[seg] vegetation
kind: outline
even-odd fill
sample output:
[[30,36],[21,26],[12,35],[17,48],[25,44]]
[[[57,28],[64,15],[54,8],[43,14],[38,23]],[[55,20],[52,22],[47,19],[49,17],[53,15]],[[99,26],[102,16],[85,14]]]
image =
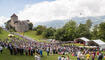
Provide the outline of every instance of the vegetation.
[[10,22],[10,20],[8,20],[5,24],[6,29],[10,31],[10,32],[14,32],[15,30],[16,29],[9,24]]
[[54,34],[56,31],[54,28],[50,27],[51,28],[47,28],[42,34],[45,38],[54,39]]
[[35,30],[33,31],[37,31],[36,32],[37,35],[41,35],[46,29],[46,26],[39,25],[33,29]]
[[24,35],[29,37],[35,40],[40,42],[44,42],[46,40],[42,40],[46,38],[42,38],[44,37],[41,35],[37,35],[36,31],[28,31],[24,33]]
[[3,30],[1,30],[0,37],[1,40],[3,40],[7,38],[9,33]]
[[[9,51],[10,50],[4,49],[3,54],[0,54],[0,60],[6,60],[10,59],[11,60],[35,60],[34,56],[28,56],[22,55],[24,56],[18,55],[11,55],[8,53]],[[40,59],[45,60],[57,60],[58,58],[58,56],[61,56],[57,54],[48,56],[47,57],[47,53],[45,52],[43,52],[44,56]],[[77,58],[72,56],[72,57],[70,56],[72,55],[68,55],[72,58],[71,59],[74,60]]]
[[72,41],[76,38],[83,37],[85,37],[89,39],[102,39],[104,42],[105,38],[104,35],[105,37],[105,22],[100,23],[99,25],[94,25],[96,26],[92,27],[92,23],[90,19],[88,19],[85,24],[80,24],[82,23],[78,24],[74,21],[72,20],[71,20],[65,24],[62,28],[57,29],[51,28],[53,27],[47,28],[45,27],[47,26],[44,26],[40,25],[34,28],[34,30],[36,33],[36,35],[42,35],[44,38],[53,39],[64,41]]
[[31,22],[27,25],[29,25],[29,30],[32,30],[33,28],[33,24]]

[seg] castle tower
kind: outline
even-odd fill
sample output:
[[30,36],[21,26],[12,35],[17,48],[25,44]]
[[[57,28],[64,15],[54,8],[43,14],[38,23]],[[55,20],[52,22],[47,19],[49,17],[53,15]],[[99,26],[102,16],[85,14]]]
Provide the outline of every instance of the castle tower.
[[15,22],[18,21],[18,16],[14,13],[11,17],[11,24],[14,28],[15,25]]
[[11,20],[16,21],[18,21],[18,17],[15,13],[11,16]]

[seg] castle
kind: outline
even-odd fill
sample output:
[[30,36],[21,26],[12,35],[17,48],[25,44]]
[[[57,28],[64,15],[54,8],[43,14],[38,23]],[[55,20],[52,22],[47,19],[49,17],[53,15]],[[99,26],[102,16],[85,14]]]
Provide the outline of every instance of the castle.
[[20,32],[24,32],[29,30],[29,22],[30,24],[29,20],[22,21],[18,20],[18,16],[15,14],[14,13],[11,17],[9,24],[12,26],[10,27],[12,27],[16,30],[14,31]]

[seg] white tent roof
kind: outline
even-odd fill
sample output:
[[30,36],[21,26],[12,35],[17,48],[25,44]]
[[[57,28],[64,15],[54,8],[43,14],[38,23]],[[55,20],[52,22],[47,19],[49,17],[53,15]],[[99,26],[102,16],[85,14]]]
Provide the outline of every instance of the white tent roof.
[[84,41],[90,41],[90,40],[84,37],[80,37],[82,38],[78,38]]
[[91,40],[93,41],[99,45],[105,45],[105,41],[104,43],[103,41],[99,39],[97,40]]

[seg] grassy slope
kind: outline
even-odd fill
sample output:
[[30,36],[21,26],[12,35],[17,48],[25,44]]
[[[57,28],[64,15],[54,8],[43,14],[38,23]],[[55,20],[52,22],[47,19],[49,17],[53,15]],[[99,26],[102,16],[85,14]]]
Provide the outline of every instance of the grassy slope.
[[7,38],[9,33],[3,30],[2,31],[0,34],[0,39],[3,40]]
[[[5,48],[2,55],[0,52],[0,60],[35,60],[34,57],[35,56],[25,56],[15,55],[17,56],[13,55],[10,55],[8,50],[6,49]],[[44,56],[43,55],[42,60],[57,60],[58,56],[61,56],[59,55],[55,55],[47,56],[46,52],[43,52]],[[36,37],[35,32],[31,31],[27,32],[26,31],[25,35],[35,39],[40,40],[44,38],[41,36],[37,36]],[[7,38],[9,33],[5,31],[2,31],[1,35],[0,33],[0,39],[2,39],[2,40]],[[70,55],[69,55],[71,59],[72,60],[76,60],[76,57],[74,57]]]
[[34,39],[35,40],[37,40],[39,42],[44,42],[46,41],[42,39],[44,39],[42,35],[36,35],[36,31],[27,31],[29,32],[25,32],[24,35]]

